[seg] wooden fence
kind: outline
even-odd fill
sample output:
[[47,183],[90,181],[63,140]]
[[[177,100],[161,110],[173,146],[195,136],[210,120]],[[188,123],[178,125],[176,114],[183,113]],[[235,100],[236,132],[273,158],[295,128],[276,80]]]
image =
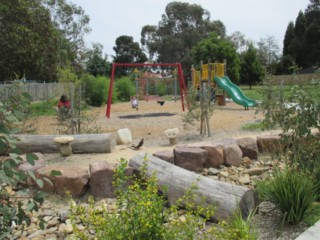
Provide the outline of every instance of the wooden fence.
[[298,74],[296,75],[274,75],[270,76],[270,79],[271,83],[278,84],[279,84],[283,83],[284,85],[299,84],[309,84],[313,81],[312,80],[320,79],[320,74]]
[[0,100],[4,100],[8,98],[13,95],[20,94],[24,92],[25,92],[29,93],[32,98],[32,101],[43,101],[59,97],[63,94],[65,94],[70,97],[74,95],[74,87],[73,83],[19,83],[17,84],[6,84],[0,85]]

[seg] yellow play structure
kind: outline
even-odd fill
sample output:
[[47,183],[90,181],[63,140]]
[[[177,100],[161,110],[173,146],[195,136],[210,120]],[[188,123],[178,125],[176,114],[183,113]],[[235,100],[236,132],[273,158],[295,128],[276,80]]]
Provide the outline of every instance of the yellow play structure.
[[211,86],[215,86],[214,77],[224,77],[225,75],[225,63],[209,63],[207,64],[203,64],[201,65],[201,69],[200,71],[196,71],[193,67],[192,70],[192,86],[199,89],[201,81],[207,81]]

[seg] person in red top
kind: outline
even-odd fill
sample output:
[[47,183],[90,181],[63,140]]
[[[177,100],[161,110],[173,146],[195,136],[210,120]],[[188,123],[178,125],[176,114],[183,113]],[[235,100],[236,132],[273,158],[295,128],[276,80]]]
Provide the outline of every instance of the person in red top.
[[66,95],[62,95],[58,103],[58,109],[64,108],[69,109],[71,109],[71,104],[69,100],[67,99]]
[[71,104],[66,95],[62,95],[58,103],[57,109],[58,111],[59,117],[58,115],[59,120],[65,120],[70,118],[71,108]]

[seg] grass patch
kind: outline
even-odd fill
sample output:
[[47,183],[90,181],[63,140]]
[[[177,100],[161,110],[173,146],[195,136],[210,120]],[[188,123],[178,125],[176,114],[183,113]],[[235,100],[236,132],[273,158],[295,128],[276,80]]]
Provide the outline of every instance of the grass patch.
[[265,127],[263,123],[261,122],[255,122],[253,123],[248,123],[241,126],[242,131],[243,130],[256,131],[262,131],[264,128]]
[[36,102],[31,104],[31,116],[35,117],[40,116],[48,116],[57,115],[56,107],[57,105],[56,101],[42,101],[40,102]]
[[320,220],[320,202],[316,202],[312,204],[311,208],[307,210],[305,216],[303,220],[308,226],[312,226],[313,225]]

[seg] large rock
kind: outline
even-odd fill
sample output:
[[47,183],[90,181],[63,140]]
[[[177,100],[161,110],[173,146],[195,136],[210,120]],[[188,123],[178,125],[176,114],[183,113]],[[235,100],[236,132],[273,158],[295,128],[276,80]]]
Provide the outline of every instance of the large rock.
[[200,148],[192,147],[185,147],[181,146],[174,149],[174,164],[178,166],[191,171],[202,171],[204,162],[206,161],[208,156],[208,152],[207,151]]
[[[90,164],[89,168],[90,172],[90,181],[89,179],[90,193],[91,195],[97,198],[111,198],[115,197],[113,182],[115,165],[105,162],[95,162],[91,164]],[[132,175],[133,171],[133,168],[127,168],[125,171],[126,176]]]
[[126,128],[122,128],[124,129],[120,129],[117,131],[117,135],[116,140],[117,144],[121,145],[122,144],[127,144],[132,143],[132,135],[130,129]]
[[204,163],[204,167],[207,168],[214,167],[218,167],[223,164],[224,164],[224,153],[223,148],[221,145],[211,142],[200,142],[196,143],[188,144],[189,147],[197,147],[202,149],[208,152],[208,156]]
[[258,158],[258,147],[256,138],[245,137],[247,138],[242,138],[237,140],[237,142],[239,146],[242,151],[243,155],[243,157],[247,157],[253,160],[257,160]]
[[[86,186],[88,182],[89,178],[89,174],[87,170],[75,166],[61,165],[58,166],[53,165],[47,166],[36,171],[38,177],[45,177],[51,180],[52,184],[51,184],[44,180],[44,186],[42,189],[43,191],[48,192],[56,193],[64,197],[66,190],[70,191],[71,196],[80,196],[84,194]],[[56,170],[61,172],[61,176],[51,176],[51,170]]]
[[154,156],[160,159],[170,163],[174,164],[174,154],[172,150],[167,150],[163,151],[160,151],[153,154],[153,156]]
[[19,164],[18,169],[18,170],[23,171],[34,171],[41,168],[45,166],[45,161],[43,155],[44,154],[38,153],[32,153],[38,157],[38,159],[34,161],[35,164],[33,165],[28,162],[27,163],[26,154],[20,156],[20,157],[22,160],[21,164]]
[[258,148],[261,153],[275,153],[280,151],[281,150],[280,137],[279,135],[262,135],[257,137],[257,144]]
[[219,145],[223,146],[224,152],[224,164],[227,166],[236,166],[236,167],[240,166],[242,159],[242,152],[235,139],[225,139],[214,143],[217,145]]

